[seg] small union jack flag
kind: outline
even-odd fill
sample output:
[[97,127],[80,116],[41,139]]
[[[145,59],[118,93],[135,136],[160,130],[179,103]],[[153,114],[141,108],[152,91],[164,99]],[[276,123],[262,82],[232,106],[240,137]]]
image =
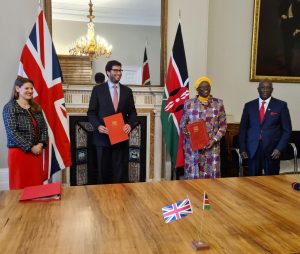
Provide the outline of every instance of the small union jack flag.
[[184,199],[186,200],[180,201],[178,202],[162,208],[163,218],[164,216],[165,223],[169,223],[179,219],[183,218],[192,213],[193,213],[191,203],[189,199]]

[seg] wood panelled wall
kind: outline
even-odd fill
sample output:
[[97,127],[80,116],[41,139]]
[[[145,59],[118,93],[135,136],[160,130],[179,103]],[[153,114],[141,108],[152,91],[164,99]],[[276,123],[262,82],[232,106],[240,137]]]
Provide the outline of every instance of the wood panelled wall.
[[63,82],[64,84],[73,85],[78,85],[91,84],[92,82],[91,78],[92,74],[92,64],[88,56],[80,56],[64,55],[60,55],[58,56],[62,72],[63,78]]
[[238,135],[239,131],[240,124],[238,123],[228,123],[227,126],[227,130],[225,136],[226,143],[227,149],[228,156],[227,154],[227,156],[228,160],[232,160],[232,156],[233,140],[234,136]]

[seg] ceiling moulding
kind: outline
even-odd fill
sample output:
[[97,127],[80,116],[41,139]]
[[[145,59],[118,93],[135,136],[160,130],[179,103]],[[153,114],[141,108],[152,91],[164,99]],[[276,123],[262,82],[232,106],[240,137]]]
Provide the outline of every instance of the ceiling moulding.
[[[93,13],[96,17],[94,21],[96,23],[126,24],[133,25],[158,26],[160,26],[160,10],[153,12],[149,12],[149,10],[140,9],[118,8],[104,7],[99,8],[95,8]],[[63,4],[57,4],[52,7],[52,16],[54,20],[84,21],[86,21],[87,10],[86,6],[79,5],[72,9],[70,7]]]

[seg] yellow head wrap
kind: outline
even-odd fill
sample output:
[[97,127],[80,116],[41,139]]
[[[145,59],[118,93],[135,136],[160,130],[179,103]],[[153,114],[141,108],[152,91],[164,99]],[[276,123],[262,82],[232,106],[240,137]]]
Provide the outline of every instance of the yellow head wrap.
[[[205,77],[200,77],[202,78],[197,79],[194,85],[195,89],[197,90],[197,89],[202,82],[207,82],[211,88],[211,84],[212,82],[209,78]],[[208,102],[208,98],[210,97],[205,97],[207,98],[199,96],[198,95],[198,100],[203,103],[207,103]]]
[[212,82],[209,78],[205,77],[200,77],[202,78],[197,79],[194,85],[195,89],[197,89],[202,82],[206,81],[210,86],[211,87]]

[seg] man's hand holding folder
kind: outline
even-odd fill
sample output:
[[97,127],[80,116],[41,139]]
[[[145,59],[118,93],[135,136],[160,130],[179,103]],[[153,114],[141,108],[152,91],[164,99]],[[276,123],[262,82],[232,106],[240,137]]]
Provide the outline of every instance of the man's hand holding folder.
[[121,113],[119,113],[106,117],[103,119],[107,130],[107,133],[109,137],[111,145],[119,143],[125,141],[129,139],[128,135],[131,130],[131,129],[130,125],[124,123],[124,121],[123,117]]

